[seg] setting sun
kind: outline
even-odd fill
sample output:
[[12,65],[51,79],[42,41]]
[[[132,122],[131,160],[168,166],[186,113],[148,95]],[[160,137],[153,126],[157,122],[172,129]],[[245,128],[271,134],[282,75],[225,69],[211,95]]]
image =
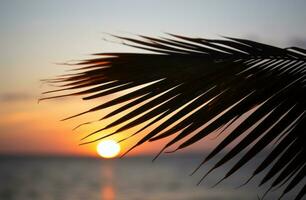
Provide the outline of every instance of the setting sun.
[[116,141],[112,140],[103,140],[105,141],[101,141],[97,146],[97,151],[100,156],[104,158],[113,158],[117,156],[120,152],[120,146]]

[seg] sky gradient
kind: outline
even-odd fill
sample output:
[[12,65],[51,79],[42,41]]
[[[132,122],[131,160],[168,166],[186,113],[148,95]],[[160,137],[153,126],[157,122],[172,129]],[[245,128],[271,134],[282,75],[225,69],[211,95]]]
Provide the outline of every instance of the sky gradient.
[[[0,25],[1,29],[0,50],[0,154],[37,154],[96,155],[95,145],[78,146],[79,139],[91,130],[95,130],[99,124],[73,131],[73,127],[84,121],[97,120],[103,112],[65,122],[59,120],[97,105],[100,101],[83,102],[78,98],[70,98],[63,100],[48,101],[37,104],[37,100],[42,92],[48,90],[49,86],[41,84],[40,79],[50,78],[63,73],[68,68],[55,64],[88,58],[89,54],[98,52],[139,51],[116,43],[104,41],[103,38],[109,38],[108,33],[130,36],[134,34],[140,34],[154,36],[164,36],[167,32],[196,37],[220,37],[220,35],[252,39],[282,47],[291,46],[298,46],[306,48],[306,1],[300,0],[288,1],[284,0],[258,1],[245,0],[227,1],[184,1],[180,0],[136,1],[73,1],[5,0],[0,0]],[[133,153],[136,154],[147,154],[158,151],[160,145],[145,144]],[[198,151],[204,147],[201,142],[186,151]],[[212,143],[204,148],[210,149]],[[133,140],[124,145],[131,145]]]

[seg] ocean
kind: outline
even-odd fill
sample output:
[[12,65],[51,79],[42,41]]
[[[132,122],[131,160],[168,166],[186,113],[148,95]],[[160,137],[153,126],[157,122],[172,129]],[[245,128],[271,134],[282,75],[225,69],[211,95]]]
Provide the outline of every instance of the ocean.
[[[268,187],[256,187],[260,179],[256,178],[248,184],[240,188],[235,188],[241,184],[250,176],[252,167],[258,160],[253,161],[239,172],[215,187],[211,187],[226,173],[228,166],[215,171],[211,175],[207,176],[198,187],[197,184],[201,177],[212,165],[209,163],[201,168],[197,173],[192,176],[189,175],[197,166],[203,158],[201,155],[181,155],[177,156],[172,156],[162,157],[152,163],[153,156],[131,157],[109,160],[94,158],[62,157],[22,157],[4,156],[0,157],[0,199],[3,200],[203,200],[228,200],[259,199]],[[277,199],[279,192],[271,192],[266,199]],[[292,191],[283,199],[293,199],[294,195],[296,191]]]

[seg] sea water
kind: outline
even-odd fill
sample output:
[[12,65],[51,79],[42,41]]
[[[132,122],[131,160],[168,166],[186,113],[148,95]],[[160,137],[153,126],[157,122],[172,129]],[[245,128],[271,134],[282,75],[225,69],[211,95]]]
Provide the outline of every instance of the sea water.
[[[3,200],[199,200],[203,199],[207,200],[230,199],[236,200],[251,199],[258,199],[265,191],[267,187],[257,187],[260,177],[253,180],[245,186],[237,189],[236,187],[240,185],[248,179],[254,169],[254,164],[259,163],[256,159],[237,173],[216,186],[212,187],[217,181],[221,179],[229,168],[227,166],[215,171],[205,178],[201,184],[197,187],[197,183],[201,178],[212,166],[210,163],[206,164],[196,173],[192,176],[189,175],[197,166],[203,158],[201,155],[180,155],[162,157],[152,163],[153,156],[131,157],[109,160],[94,158],[60,157],[22,157],[4,156],[0,157],[0,199]],[[277,199],[280,191],[268,195],[266,199]],[[289,193],[284,199],[292,199],[298,190]]]

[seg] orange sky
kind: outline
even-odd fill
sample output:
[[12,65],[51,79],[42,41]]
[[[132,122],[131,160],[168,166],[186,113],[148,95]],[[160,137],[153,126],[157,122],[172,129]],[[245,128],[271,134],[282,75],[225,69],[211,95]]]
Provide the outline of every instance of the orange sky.
[[[189,4],[184,1],[154,1],[150,2],[135,1],[129,2],[105,1],[94,1],[89,4],[85,1],[75,1],[72,5],[70,1],[12,1],[0,1],[0,25],[1,29],[0,50],[0,154],[49,154],[72,155],[96,155],[95,144],[83,146],[78,146],[79,140],[87,134],[110,122],[104,121],[72,131],[75,126],[83,122],[100,119],[107,111],[90,114],[60,123],[60,119],[83,111],[113,97],[85,102],[78,98],[71,98],[47,101],[37,104],[37,100],[42,92],[51,88],[47,85],[42,85],[38,80],[55,76],[65,73],[66,68],[55,64],[69,61],[87,59],[91,53],[108,52],[135,52],[140,51],[114,42],[106,42],[101,38],[107,38],[105,32],[120,35],[142,34],[152,36],[163,36],[163,33],[168,32],[195,37],[216,37],[220,34],[228,36],[254,39],[279,46],[296,46],[305,47],[306,28],[305,24],[305,1],[290,2],[285,0],[277,1],[278,7],[275,7],[275,2],[242,1],[236,4],[225,0],[221,3],[213,1],[195,1]],[[144,144],[129,155],[149,154],[157,153],[166,140],[155,143]],[[212,147],[215,142],[208,138],[185,150],[201,152]],[[124,151],[141,137],[123,142]],[[134,130],[128,130],[121,135],[131,134]],[[102,134],[108,134],[105,130]]]
[[[93,101],[83,101],[78,97],[43,101],[38,104],[35,97],[19,101],[2,101],[1,106],[3,107],[0,122],[1,133],[0,138],[0,154],[16,154],[21,155],[25,154],[36,155],[44,155],[48,154],[53,155],[70,155],[97,156],[96,149],[97,143],[79,146],[80,139],[87,134],[104,126],[119,116],[115,116],[107,120],[102,121],[83,126],[74,131],[72,129],[83,122],[94,121],[100,118],[113,108],[107,109],[89,114],[63,122],[59,120],[72,115],[81,112],[95,105],[112,97],[112,94],[108,97]],[[157,153],[168,139],[159,142],[147,143],[132,151],[129,155],[138,155],[153,154]],[[122,150],[125,151],[144,135],[148,131],[144,131],[143,133],[136,137],[121,143]],[[121,133],[111,138],[116,139],[122,139],[142,127],[138,126]],[[200,143],[186,150],[188,152],[203,149]],[[120,126],[115,127],[97,134],[97,137],[115,130]],[[210,149],[205,142],[206,149]]]
[[[84,115],[65,121],[59,121],[62,119],[84,111],[115,97],[114,95],[109,95],[95,100],[83,101],[80,96],[48,100],[44,100],[39,103],[37,101],[40,95],[26,98],[6,100],[2,99],[1,103],[2,111],[0,122],[0,154],[37,155],[66,155],[89,156],[97,156],[96,148],[97,142],[91,144],[78,146],[80,139],[88,134],[105,126],[111,122],[126,114],[124,112],[102,121],[97,121],[112,110],[116,108],[116,106]],[[156,154],[171,137],[155,142],[147,142],[129,153],[128,155],[151,155]],[[212,136],[194,145],[179,152],[202,152],[211,148],[218,140],[211,140]],[[154,127],[150,127],[138,135],[121,143],[122,153],[132,146]],[[120,140],[139,130],[144,125],[142,124],[122,132],[117,135],[110,137],[111,139]],[[112,133],[123,125],[119,125],[98,133],[87,140],[89,141],[107,134]],[[38,91],[40,93],[54,88],[44,84]],[[75,130],[72,129],[83,122],[96,121],[92,124],[82,126]]]

